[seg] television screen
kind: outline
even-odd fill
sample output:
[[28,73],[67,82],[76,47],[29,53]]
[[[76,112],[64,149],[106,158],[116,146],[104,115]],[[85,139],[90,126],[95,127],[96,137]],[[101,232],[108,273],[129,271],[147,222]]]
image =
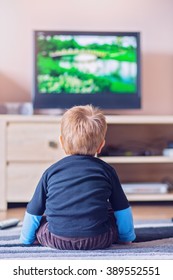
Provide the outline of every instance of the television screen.
[[103,109],[119,109],[140,108],[140,34],[137,32],[89,32],[45,31],[35,31],[34,51],[34,64],[35,68],[34,75],[34,108],[38,109],[45,108],[68,108],[75,105],[79,105],[92,104]]

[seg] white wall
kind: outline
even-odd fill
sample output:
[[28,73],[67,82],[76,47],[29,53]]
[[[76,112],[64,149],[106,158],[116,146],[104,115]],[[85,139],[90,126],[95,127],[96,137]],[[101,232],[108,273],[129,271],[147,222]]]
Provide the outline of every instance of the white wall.
[[[5,102],[22,102],[31,100],[32,82],[32,53],[33,49],[32,34],[32,30],[77,30],[120,31],[140,31],[142,36],[141,40],[142,54],[142,84],[143,110],[129,112],[135,114],[173,114],[173,0],[70,0],[0,0],[0,32],[1,36],[0,45],[0,103]],[[127,110],[120,113],[129,113]]]

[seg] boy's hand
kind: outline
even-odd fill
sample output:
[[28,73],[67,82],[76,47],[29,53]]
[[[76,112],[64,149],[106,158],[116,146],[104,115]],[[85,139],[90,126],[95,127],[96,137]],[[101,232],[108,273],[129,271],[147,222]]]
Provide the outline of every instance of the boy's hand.
[[33,245],[39,245],[40,244],[38,240],[35,240],[33,243]]

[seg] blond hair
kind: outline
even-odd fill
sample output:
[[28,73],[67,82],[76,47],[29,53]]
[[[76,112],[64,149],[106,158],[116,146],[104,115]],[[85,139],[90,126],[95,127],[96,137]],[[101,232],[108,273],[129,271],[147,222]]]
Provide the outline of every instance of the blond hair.
[[99,147],[104,141],[107,128],[106,120],[104,115],[99,109],[94,107],[91,105],[87,105],[85,106],[76,106],[66,111],[62,118],[61,125],[61,134],[62,144],[66,154],[76,154],[91,155],[95,155]]

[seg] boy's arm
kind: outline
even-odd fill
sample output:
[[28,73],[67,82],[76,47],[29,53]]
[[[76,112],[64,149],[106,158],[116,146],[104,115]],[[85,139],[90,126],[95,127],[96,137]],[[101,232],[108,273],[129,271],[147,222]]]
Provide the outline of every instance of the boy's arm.
[[41,218],[42,220],[42,216],[30,215],[26,210],[25,214],[22,228],[20,238],[20,242],[24,244],[33,244],[36,238],[36,231],[38,228],[40,224]]
[[132,242],[136,237],[134,229],[133,218],[132,214],[131,207],[129,207],[127,208],[122,210],[116,211],[114,213],[116,223],[118,231],[119,242],[124,244],[128,244]]
[[37,186],[33,196],[30,202],[28,203],[25,214],[22,228],[20,238],[21,243],[26,244],[33,244],[36,239],[36,231],[39,227],[42,216],[43,215],[45,210],[46,196],[46,181],[45,174],[43,174]]

